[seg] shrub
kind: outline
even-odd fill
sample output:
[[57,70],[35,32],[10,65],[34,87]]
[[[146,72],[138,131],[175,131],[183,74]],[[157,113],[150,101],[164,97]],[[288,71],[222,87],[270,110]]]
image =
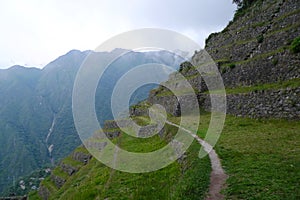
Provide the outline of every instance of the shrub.
[[239,17],[244,16],[247,11],[254,3],[255,2],[260,3],[258,2],[262,2],[262,0],[233,0],[232,2],[237,5],[238,8],[234,16],[234,20],[238,19]]
[[191,63],[187,61],[181,64],[180,65],[179,72],[186,73],[187,72],[193,67]]
[[278,59],[273,59],[272,62],[272,63],[275,67],[278,63]]
[[237,66],[233,63],[231,63],[227,66],[231,69],[232,69],[236,67]]
[[[219,65],[219,63],[217,64],[220,66],[220,70],[221,74],[223,74],[229,71],[229,69],[232,69],[236,67],[235,63],[230,63],[225,65]],[[228,63],[229,61],[230,60],[226,61]]]
[[223,65],[220,69],[222,75],[223,74],[227,72],[227,68],[224,66]]
[[210,39],[218,34],[219,33],[212,33],[212,35],[211,33],[205,41],[206,46],[207,45]]
[[233,3],[238,4],[236,5],[240,8],[244,8],[244,9],[249,7],[256,1],[258,0],[233,0]]
[[291,52],[294,53],[299,53],[300,51],[300,36],[296,38],[295,38],[291,44],[290,47]]
[[257,36],[257,38],[256,38],[258,43],[262,43],[264,39],[264,37],[261,33],[261,35]]

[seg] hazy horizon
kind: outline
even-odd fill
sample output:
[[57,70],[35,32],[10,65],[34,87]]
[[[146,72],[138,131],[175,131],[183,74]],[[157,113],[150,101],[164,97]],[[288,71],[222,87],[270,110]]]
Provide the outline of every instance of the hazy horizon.
[[19,65],[27,67],[36,67],[41,68],[53,60],[73,49],[77,49],[81,51],[89,50],[93,50],[104,41],[120,33],[134,29],[145,28],[158,28],[167,29],[178,32],[187,36],[198,43],[200,46],[204,46],[204,41],[210,33],[220,31],[224,28],[233,17],[236,7],[231,0],[221,1],[217,0],[205,1],[190,0],[183,2],[176,2],[169,0],[161,2],[157,0],[147,1],[132,0],[130,3],[118,0],[106,1],[89,0],[84,2],[75,1],[49,1],[51,0],[42,1],[33,0],[23,1],[13,0],[9,1],[1,2],[0,11],[0,24],[2,31],[0,39],[0,52],[1,56],[0,63],[0,68],[8,68],[14,65]]

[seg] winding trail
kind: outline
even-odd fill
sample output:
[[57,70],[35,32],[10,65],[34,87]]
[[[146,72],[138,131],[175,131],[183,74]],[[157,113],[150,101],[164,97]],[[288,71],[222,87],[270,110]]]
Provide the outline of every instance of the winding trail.
[[203,140],[198,136],[190,131],[174,123],[167,121],[165,122],[168,124],[177,127],[190,134],[203,146],[205,151],[207,152],[211,162],[211,166],[212,170],[210,176],[210,183],[208,195],[205,200],[220,200],[224,199],[224,196],[220,193],[221,191],[225,186],[226,181],[228,177],[225,173],[223,169],[219,158],[217,154],[213,148],[210,144]]

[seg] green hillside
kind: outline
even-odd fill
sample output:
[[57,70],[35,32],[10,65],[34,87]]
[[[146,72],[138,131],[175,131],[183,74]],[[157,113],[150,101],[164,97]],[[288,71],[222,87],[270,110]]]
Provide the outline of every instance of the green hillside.
[[[270,119],[260,120],[227,116],[225,127],[216,148],[226,172],[229,176],[226,187],[223,193],[227,199],[298,199],[300,195],[299,185],[300,149],[297,145],[300,140],[300,124],[296,121]],[[195,140],[187,153],[187,157],[182,161],[178,161],[159,171],[143,174],[133,174],[116,171],[105,166],[93,157],[86,165],[69,157],[61,161],[74,167],[78,167],[79,171],[69,176],[61,167],[57,167],[52,173],[66,181],[60,189],[50,177],[41,184],[42,196],[48,193],[51,199],[154,199],[203,199],[207,193],[209,184],[210,163],[207,156],[203,159],[198,158],[200,146]],[[126,150],[144,151],[148,152],[165,144],[176,129],[168,125],[163,139],[156,137],[138,143],[126,134],[122,135],[114,141]],[[206,113],[201,116],[201,123],[198,134],[201,138],[205,135],[211,115]],[[74,151],[88,153],[82,146]],[[40,198],[37,193],[31,193],[31,199]],[[172,121],[176,122],[179,118],[173,118]],[[192,122],[193,116],[189,116]]]
[[[207,38],[205,49],[213,59],[222,77],[226,92],[226,123],[217,144],[213,147],[220,159],[221,164],[227,176],[226,184],[221,186],[220,199],[300,199],[300,122],[300,41],[300,5],[297,0],[234,0],[239,6],[234,18],[222,32],[212,34]],[[11,87],[0,87],[0,93],[7,95],[13,100],[2,98],[0,102],[10,107],[0,107],[0,114],[12,110],[5,119],[0,121],[0,140],[5,151],[0,151],[0,178],[4,179],[4,185],[13,178],[5,179],[7,173],[11,173],[5,166],[9,166],[21,176],[22,171],[27,172],[48,163],[45,159],[62,157],[71,151],[79,142],[71,115],[71,99],[72,83],[75,73],[72,69],[74,65],[78,67],[77,53],[84,57],[80,52],[71,52],[72,57],[62,57],[50,64],[41,72],[32,72],[36,75],[30,79],[22,73],[21,79],[8,79],[0,74],[0,83],[8,83]],[[95,159],[84,147],[80,146],[69,155],[56,164],[51,173],[40,185],[39,189],[29,193],[29,199],[60,199],[65,200],[88,199],[210,199],[209,195],[216,182],[212,180],[214,163],[209,156],[199,159],[198,155],[201,145],[195,140],[185,154],[176,161],[165,168],[153,172],[136,174],[121,172],[110,168]],[[181,87],[181,80],[175,79],[180,72],[188,81],[194,90],[201,110],[200,125],[196,135],[203,139],[206,135],[213,110],[211,98],[220,94],[220,90],[209,91],[205,78],[214,77],[214,73],[204,73],[201,77],[197,70],[208,64],[198,64],[204,54],[204,50],[196,51],[190,62],[182,63],[178,71],[170,75],[166,83],[178,89],[182,102],[189,104],[194,103]],[[180,102],[168,88],[161,86],[150,91],[148,99],[130,108],[130,117],[143,126],[149,124],[148,108],[152,105],[159,104],[168,112],[168,120],[178,125],[181,117]],[[146,139],[132,137],[113,126],[104,130],[114,144],[131,152],[150,152],[161,148],[172,140],[178,129],[166,123],[162,133]],[[112,118],[110,110],[110,96],[113,85],[128,68],[132,64],[136,65],[146,61],[152,61],[151,54],[147,56],[134,53],[138,60],[120,60],[100,83],[106,86],[97,92],[95,108],[100,122],[113,124],[114,120],[104,121]],[[24,112],[31,116],[31,105],[19,103],[19,99],[32,100],[24,92],[34,95],[33,85],[37,85],[39,103],[48,103],[41,108],[42,113],[32,118],[24,117]],[[45,138],[46,134],[38,135],[42,130],[48,130],[54,120],[55,130],[48,142],[56,146],[52,156],[47,155]],[[144,98],[147,92],[155,86],[148,85],[147,89],[135,93],[133,104]],[[190,130],[196,119],[194,115],[184,113],[190,124],[182,128]],[[20,145],[15,150],[19,154],[9,157],[9,152],[16,144]],[[64,61],[66,74],[61,74],[59,70],[61,61]],[[36,117],[40,118],[42,125],[36,128]],[[18,97],[9,96],[11,90],[18,93]],[[21,124],[14,122],[15,116],[20,116]],[[158,62],[164,58],[157,58]]]
[[[72,109],[72,93],[74,81],[78,70],[84,60],[89,53],[93,54],[100,61],[116,54],[117,51],[126,51],[121,49],[117,49],[111,52],[98,52],[73,50],[51,62],[42,69],[14,66],[8,69],[0,70],[0,169],[0,196],[9,194],[6,190],[9,186],[13,186],[14,182],[29,175],[34,171],[45,166],[53,165],[74,150],[81,142],[77,134],[73,120]],[[99,84],[96,95],[96,106],[100,123],[112,118],[112,114],[110,110],[110,98],[113,88],[120,76],[137,65],[154,62],[164,63],[177,69],[183,58],[176,58],[173,54],[164,51],[146,52],[135,52],[131,51],[125,56],[123,56],[113,63],[104,74]],[[139,89],[138,94],[132,98],[131,103],[136,103],[146,98],[148,93],[156,85],[149,85]],[[52,149],[50,153],[49,148]]]
[[[74,160],[74,155],[63,160],[62,163],[75,167],[79,166],[79,170],[70,176],[59,166],[53,170],[52,174],[55,175],[42,182],[39,195],[43,197],[51,197],[48,199],[191,199],[204,198],[207,192],[208,188],[210,169],[210,163],[208,157],[201,159],[197,159],[198,152],[200,146],[195,140],[187,152],[185,157],[163,169],[154,172],[138,174],[127,173],[118,171],[105,166],[93,157],[86,165]],[[163,146],[172,138],[173,133],[176,132],[176,128],[170,126],[166,126],[166,130],[163,137],[158,136],[147,139],[136,139],[125,134],[121,134],[118,138],[113,139],[120,147],[129,151],[142,152],[150,152]],[[56,183],[57,176],[66,182],[61,186]],[[75,154],[79,152],[89,153],[82,147],[75,149]],[[36,198],[38,193],[32,193],[30,198]]]

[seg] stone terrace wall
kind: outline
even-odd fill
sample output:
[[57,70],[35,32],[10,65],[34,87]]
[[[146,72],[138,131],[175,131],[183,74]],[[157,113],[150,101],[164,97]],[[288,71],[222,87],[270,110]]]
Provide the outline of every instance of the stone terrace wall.
[[[241,16],[237,17],[220,33],[211,34],[207,40],[205,49],[210,54],[217,64],[221,73],[226,88],[235,88],[243,86],[248,86],[259,85],[267,83],[278,83],[293,79],[300,78],[300,53],[296,54],[291,53],[289,49],[291,43],[296,37],[300,36],[300,5],[299,0],[258,0]],[[279,90],[269,90],[227,95],[227,113],[239,116],[249,116],[254,118],[269,117],[292,119],[300,119],[300,88],[286,88]],[[199,100],[201,106],[208,110],[210,109],[210,99],[208,95],[202,93],[207,90],[205,84],[193,66],[186,62],[181,65],[179,72],[187,78],[194,89],[200,93],[197,93]],[[150,92],[148,100],[151,104],[160,104],[165,107],[167,112],[176,116],[180,115],[180,106],[177,98],[165,89],[161,87]],[[169,79],[166,83],[172,84],[175,89],[181,86],[180,80],[175,80],[179,77],[177,72],[170,75]],[[194,61],[201,59],[201,50],[193,56]],[[188,97],[183,101],[189,103]],[[137,110],[137,114],[143,111]]]
[[[300,119],[300,88],[291,89],[288,88],[283,90],[271,90],[252,92],[248,93],[234,94],[227,94],[227,113],[233,115],[245,117],[260,118],[265,118],[269,117],[291,119]],[[208,94],[202,94],[200,98],[202,104],[206,110],[210,111],[210,99]]]
[[[206,49],[219,66],[223,76],[225,87],[231,87],[242,86],[281,81],[300,77],[300,62],[299,55],[292,54],[288,48],[293,39],[300,36],[300,3],[296,0],[264,0],[257,3],[247,11],[245,15],[238,18],[220,33],[212,34],[207,41]],[[227,67],[230,63],[235,65]]]

